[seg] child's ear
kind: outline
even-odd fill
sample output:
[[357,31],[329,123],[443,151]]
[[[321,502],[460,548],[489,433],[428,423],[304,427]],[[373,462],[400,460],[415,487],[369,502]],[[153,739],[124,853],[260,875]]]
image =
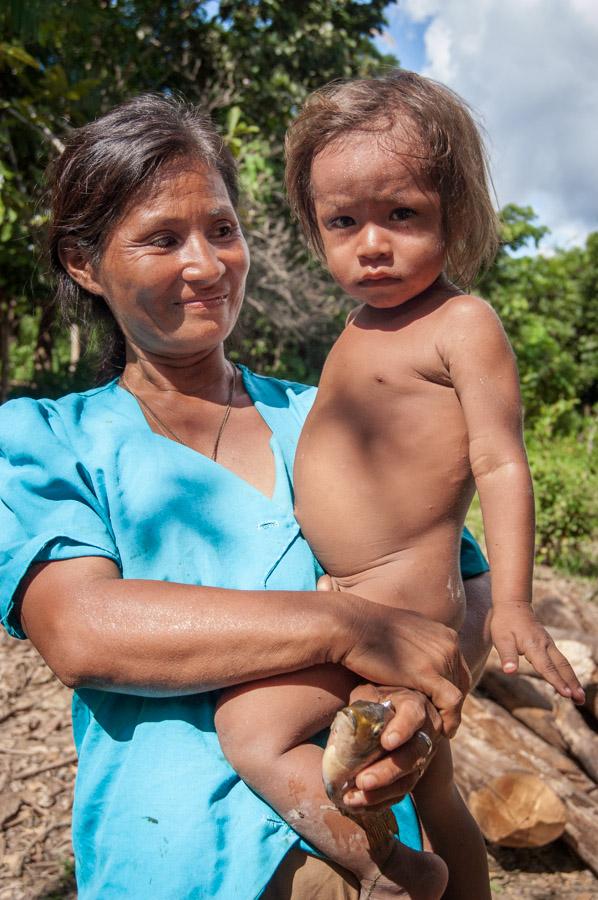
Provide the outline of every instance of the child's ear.
[[66,239],[59,242],[58,253],[61,263],[70,276],[82,287],[89,292],[96,295],[103,296],[104,291],[96,279],[96,268],[92,263],[89,255],[79,248],[68,243]]

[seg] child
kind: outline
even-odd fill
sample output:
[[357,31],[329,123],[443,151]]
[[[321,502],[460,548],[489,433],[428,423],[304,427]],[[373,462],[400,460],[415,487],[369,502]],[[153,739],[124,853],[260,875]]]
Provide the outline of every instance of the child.
[[[410,72],[397,71],[381,79],[336,83],[313,94],[287,136],[287,187],[291,203],[313,247],[342,288],[360,304],[327,358],[316,400],[300,439],[295,466],[296,512],[305,535],[336,588],[377,602],[407,608],[459,630],[464,618],[464,594],[458,566],[459,535],[475,488],[480,495],[493,579],[492,637],[506,672],[515,672],[522,653],[561,694],[582,702],[582,690],[568,664],[534,616],[531,605],[534,518],[532,486],[522,438],[520,400],[515,360],[498,318],[484,301],[463,292],[455,283],[470,284],[482,264],[490,262],[497,247],[497,225],[489,194],[484,149],[468,107],[447,88]],[[449,866],[449,886],[437,855],[413,853],[399,843],[379,870],[354,824],[327,811],[320,779],[320,750],[306,741],[337,708],[334,698],[351,687],[322,684],[329,689],[328,709],[312,709],[300,676],[226,694],[216,719],[224,749],[239,773],[307,839],[359,877],[365,897],[490,898],[483,841],[453,782],[449,744],[445,739],[413,795],[433,849]],[[271,705],[267,757],[245,761],[246,747],[236,747],[234,718]]]

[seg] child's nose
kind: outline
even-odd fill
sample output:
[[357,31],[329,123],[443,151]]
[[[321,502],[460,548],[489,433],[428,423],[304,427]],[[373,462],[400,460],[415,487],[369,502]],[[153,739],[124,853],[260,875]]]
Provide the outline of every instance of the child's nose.
[[369,258],[376,258],[389,255],[392,251],[392,247],[389,235],[387,229],[378,226],[374,224],[370,224],[361,230],[358,251],[358,255]]

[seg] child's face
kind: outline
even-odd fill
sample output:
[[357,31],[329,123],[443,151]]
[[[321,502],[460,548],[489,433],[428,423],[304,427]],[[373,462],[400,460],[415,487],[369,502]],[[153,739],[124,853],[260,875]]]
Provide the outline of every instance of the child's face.
[[410,151],[400,140],[387,133],[381,142],[376,134],[359,133],[345,136],[339,145],[326,148],[313,161],[311,175],[316,215],[328,267],[332,275],[346,292],[360,302],[378,308],[392,308],[421,293],[435,281],[443,270],[444,260],[440,199],[437,193],[428,190],[424,177],[419,177],[419,163],[407,155]]

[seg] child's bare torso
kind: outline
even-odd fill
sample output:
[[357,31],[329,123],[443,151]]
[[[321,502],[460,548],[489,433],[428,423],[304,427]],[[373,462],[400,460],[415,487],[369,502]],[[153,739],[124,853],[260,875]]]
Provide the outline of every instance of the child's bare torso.
[[309,544],[337,587],[379,602],[405,607],[459,629],[464,615],[464,596],[459,570],[459,543],[461,528],[475,488],[469,462],[468,437],[462,408],[437,344],[453,295],[444,290],[394,309],[378,310],[363,306],[336,342],[324,367],[317,398],[300,437],[295,466],[297,515]]

